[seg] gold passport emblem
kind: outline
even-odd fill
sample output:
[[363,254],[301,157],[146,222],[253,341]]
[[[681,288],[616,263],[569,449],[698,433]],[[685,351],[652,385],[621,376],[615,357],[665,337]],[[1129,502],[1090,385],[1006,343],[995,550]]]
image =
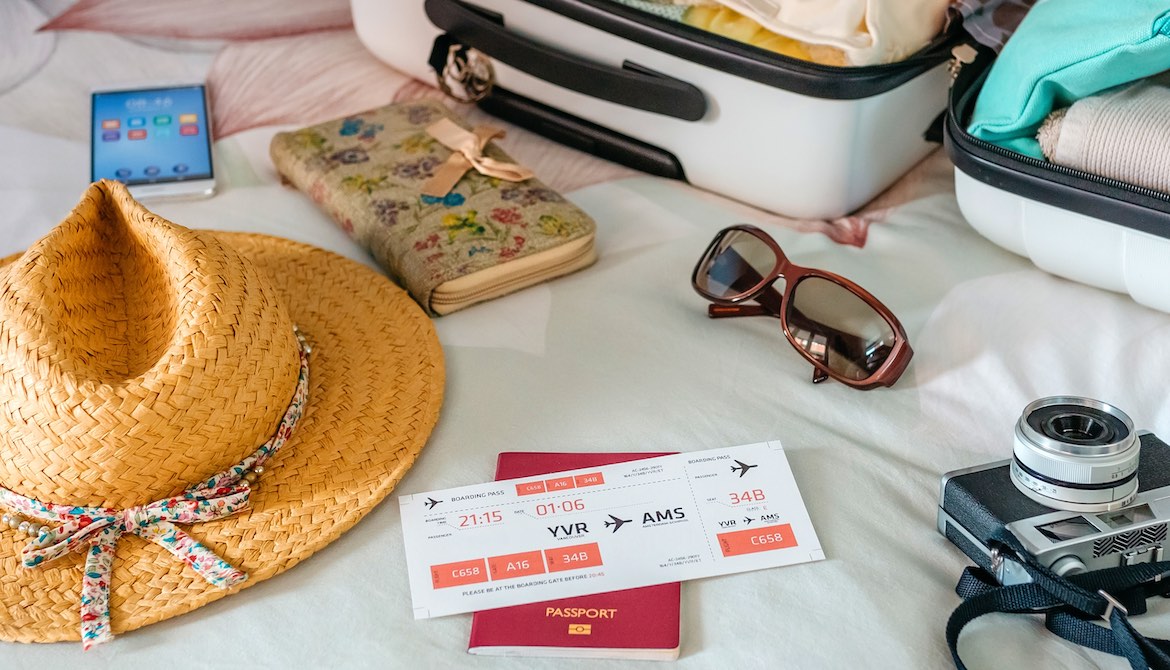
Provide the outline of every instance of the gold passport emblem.
[[568,627],[568,634],[573,635],[591,635],[591,624],[571,623]]

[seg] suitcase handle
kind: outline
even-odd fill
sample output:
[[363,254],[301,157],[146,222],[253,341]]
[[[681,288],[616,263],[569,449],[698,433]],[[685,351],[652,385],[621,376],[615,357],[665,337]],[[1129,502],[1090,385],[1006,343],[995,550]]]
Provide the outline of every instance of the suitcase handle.
[[516,69],[553,84],[593,97],[629,107],[690,121],[699,121],[707,112],[707,103],[702,91],[690,84],[624,60],[622,68],[616,68],[563,52],[510,31],[500,22],[495,21],[466,3],[455,0],[425,0],[425,10],[432,23],[463,45],[473,48]]

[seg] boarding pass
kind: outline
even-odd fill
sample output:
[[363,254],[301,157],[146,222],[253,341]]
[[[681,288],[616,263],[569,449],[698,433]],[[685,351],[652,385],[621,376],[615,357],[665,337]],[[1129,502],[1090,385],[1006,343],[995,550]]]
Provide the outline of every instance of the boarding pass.
[[825,558],[779,441],[674,455],[399,497],[410,585],[415,618],[426,618],[821,560]]

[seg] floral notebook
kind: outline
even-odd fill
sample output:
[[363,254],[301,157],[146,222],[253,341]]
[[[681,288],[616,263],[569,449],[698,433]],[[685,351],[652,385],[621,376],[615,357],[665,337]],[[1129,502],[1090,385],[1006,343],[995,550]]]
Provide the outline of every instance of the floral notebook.
[[[486,174],[473,164],[460,176],[451,166],[465,159],[436,138],[433,129],[449,118],[454,132],[472,136],[471,129],[440,103],[424,101],[392,105],[295,131],[276,134],[270,147],[271,159],[284,178],[326,210],[350,236],[369,249],[376,260],[431,315],[442,315],[586,267],[596,259],[594,247],[595,225],[588,215],[534,178],[514,182]],[[484,164],[508,164],[512,160],[490,141],[482,150]],[[443,196],[424,195],[443,174],[456,178]],[[487,137],[480,127],[473,134]]]

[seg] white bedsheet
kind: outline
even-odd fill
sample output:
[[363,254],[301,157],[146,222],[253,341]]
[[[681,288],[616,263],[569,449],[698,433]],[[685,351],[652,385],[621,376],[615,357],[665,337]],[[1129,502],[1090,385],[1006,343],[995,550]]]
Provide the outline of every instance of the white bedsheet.
[[[845,273],[885,301],[904,322],[917,354],[895,388],[860,393],[835,383],[810,384],[810,369],[783,339],[775,319],[710,320],[688,281],[694,261],[717,229],[744,219],[743,209],[678,183],[639,178],[587,187],[569,195],[598,220],[601,260],[587,271],[439,319],[448,367],[446,402],[433,438],[395,493],[413,493],[489,480],[499,450],[696,450],[771,439],[782,440],[828,558],[825,562],[686,583],[683,589],[682,668],[942,668],[951,665],[942,634],[946,618],[958,602],[952,587],[967,560],[935,531],[938,481],[944,471],[1008,457],[1014,420],[1026,402],[1047,394],[1085,394],[1122,406],[1142,426],[1170,435],[1170,407],[1163,390],[1170,365],[1170,316],[1139,307],[1128,298],[1050,277],[981,238],[962,221],[951,194],[935,195],[902,206],[872,228],[864,249],[836,245],[823,236],[770,227],[793,261]],[[283,575],[178,618],[141,629],[83,655],[79,644],[0,645],[0,668],[321,667],[598,667],[594,661],[492,659],[465,655],[470,616],[412,620],[396,501],[392,496],[337,542]],[[74,87],[55,99],[82,102],[81,81],[69,81],[59,66],[50,80],[0,99],[0,169],[0,253],[17,252],[51,228],[75,203],[86,182],[84,131],[38,134],[35,129],[75,128],[81,109],[47,108],[43,119],[22,106],[53,85]],[[225,139],[216,147],[225,181],[221,194],[207,201],[158,205],[156,211],[187,226],[263,232],[310,242],[367,263],[370,259],[303,196],[278,185],[264,155],[270,128]],[[1035,618],[995,616],[971,626],[961,645],[971,668],[1125,668],[1119,659],[1080,650],[1048,636]],[[1152,634],[1170,635],[1168,607],[1160,600],[1137,624]]]

